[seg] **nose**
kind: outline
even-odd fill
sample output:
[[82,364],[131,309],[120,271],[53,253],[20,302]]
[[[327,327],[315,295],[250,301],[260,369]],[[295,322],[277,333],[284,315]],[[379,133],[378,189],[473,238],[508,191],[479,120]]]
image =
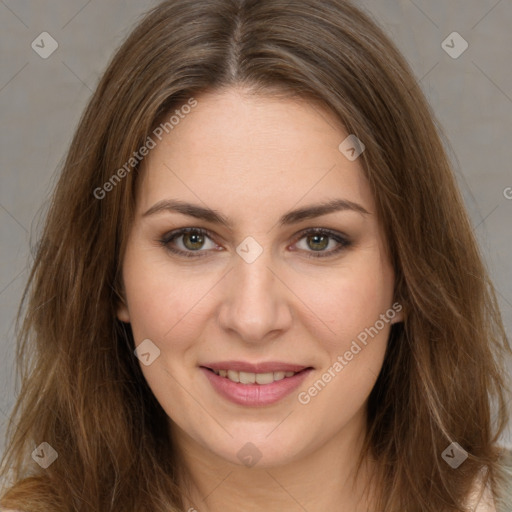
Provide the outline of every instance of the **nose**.
[[218,317],[219,325],[225,330],[235,334],[246,343],[256,343],[275,338],[291,327],[292,319],[290,296],[291,292],[283,282],[285,281],[273,267],[271,255],[266,250],[254,261],[249,263],[237,255],[234,256],[234,268],[228,273],[224,285],[222,301]]

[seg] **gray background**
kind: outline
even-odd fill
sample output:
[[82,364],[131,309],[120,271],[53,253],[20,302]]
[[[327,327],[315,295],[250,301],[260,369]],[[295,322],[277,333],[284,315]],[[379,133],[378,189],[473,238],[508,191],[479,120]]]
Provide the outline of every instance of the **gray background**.
[[[36,241],[44,211],[64,155],[82,111],[110,57],[146,9],[156,4],[154,0],[38,0],[0,0],[0,131],[0,239],[0,437],[15,398],[14,349],[14,324],[17,307],[30,265],[30,246]],[[429,100],[451,146],[448,147],[482,251],[497,288],[507,330],[510,335],[512,323],[512,189],[507,200],[504,193],[512,184],[511,164],[512,160],[512,0],[365,0],[360,2],[387,31],[409,61]],[[31,47],[31,43],[45,30],[58,42],[59,47],[48,59],[42,59]],[[441,43],[456,30],[470,45],[459,58],[452,58],[442,48]],[[511,436],[506,436],[504,443],[512,446]]]

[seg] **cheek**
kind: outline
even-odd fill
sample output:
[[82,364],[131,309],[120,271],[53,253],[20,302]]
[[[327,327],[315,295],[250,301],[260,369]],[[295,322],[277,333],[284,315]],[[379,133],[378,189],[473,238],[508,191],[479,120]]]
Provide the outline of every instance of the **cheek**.
[[150,339],[159,349],[159,356],[149,365],[140,363],[141,370],[151,390],[169,417],[180,416],[180,411],[193,409],[193,404],[188,399],[189,395],[183,392],[183,384],[193,378],[193,353],[194,341],[199,338],[201,323],[197,321],[199,315],[204,315],[203,304],[201,300],[212,286],[207,280],[193,277],[189,272],[169,271],[169,267],[164,258],[156,259],[141,251],[134,250],[126,254],[123,277],[129,310],[130,322],[136,346],[146,339]]
[[124,265],[124,281],[129,310],[130,321],[136,342],[148,337],[163,346],[171,339],[175,340],[184,338],[175,334],[194,327],[194,322],[190,320],[201,312],[201,299],[212,285],[204,275],[194,278],[194,273],[185,269],[181,272],[176,270],[170,271],[169,265],[165,257],[160,254],[156,256],[146,254],[141,250],[133,249],[127,252]]
[[324,339],[324,345],[329,351],[338,350],[343,347],[367,328],[371,327],[391,307],[393,296],[393,271],[386,263],[381,261],[378,254],[369,252],[361,255],[345,267],[326,271],[325,275],[319,276],[313,281],[307,277],[302,277],[302,289],[307,290],[307,304],[330,329],[329,333]]
[[387,273],[379,266],[366,266],[357,272],[353,270],[345,275],[339,275],[338,279],[330,281],[329,293],[322,303],[319,299],[317,304],[325,318],[329,319],[329,326],[334,333],[318,339],[321,343],[320,350],[325,353],[324,363],[315,381],[311,383],[309,388],[302,390],[301,403],[312,403],[318,417],[331,418],[330,428],[335,429],[350,420],[363,405],[375,384],[384,360],[391,324],[391,317],[387,317],[385,322],[380,317],[391,309],[393,295],[392,288],[392,273]]
[[[317,401],[317,407],[329,409],[323,412],[330,415],[333,410],[347,418],[361,407],[374,385],[383,363],[393,315],[385,316],[391,310],[393,295],[393,272],[390,266],[375,253],[360,259],[345,272],[338,273],[337,278],[330,281],[328,293],[323,301],[325,317],[331,319],[330,328],[337,334],[324,339],[323,347],[329,355],[319,376],[320,382],[314,385],[318,390],[322,389],[322,398]],[[314,395],[316,390],[309,388]],[[325,381],[329,382],[323,389]],[[386,318],[383,322],[381,314]]]

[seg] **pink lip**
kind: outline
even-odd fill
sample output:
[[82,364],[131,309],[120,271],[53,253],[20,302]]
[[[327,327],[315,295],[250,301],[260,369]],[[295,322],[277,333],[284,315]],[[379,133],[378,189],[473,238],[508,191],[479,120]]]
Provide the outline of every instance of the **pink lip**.
[[[301,367],[297,370],[267,370],[270,371],[299,371],[294,376],[285,378],[269,384],[242,384],[233,382],[226,377],[221,377],[206,367],[201,366],[200,369],[208,379],[215,391],[225,398],[238,405],[251,406],[262,406],[274,404],[288,395],[299,386],[313,369]],[[236,368],[232,366],[224,366],[216,369],[230,369],[235,370]],[[243,370],[237,371],[250,371],[254,373],[265,373],[265,371]],[[280,366],[281,369],[286,366]]]

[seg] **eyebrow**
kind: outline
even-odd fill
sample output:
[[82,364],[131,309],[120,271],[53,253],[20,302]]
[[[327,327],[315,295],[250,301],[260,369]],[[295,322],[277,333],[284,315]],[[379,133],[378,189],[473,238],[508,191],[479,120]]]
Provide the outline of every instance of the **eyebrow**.
[[[344,199],[335,199],[322,203],[316,204],[293,210],[283,215],[278,222],[280,226],[292,225],[305,220],[340,211],[354,211],[364,216],[370,213],[360,204]],[[232,222],[226,217],[214,209],[176,200],[166,199],[158,202],[148,209],[142,216],[145,217],[163,212],[176,212],[212,223],[217,224],[222,224],[229,228],[232,228]]]

